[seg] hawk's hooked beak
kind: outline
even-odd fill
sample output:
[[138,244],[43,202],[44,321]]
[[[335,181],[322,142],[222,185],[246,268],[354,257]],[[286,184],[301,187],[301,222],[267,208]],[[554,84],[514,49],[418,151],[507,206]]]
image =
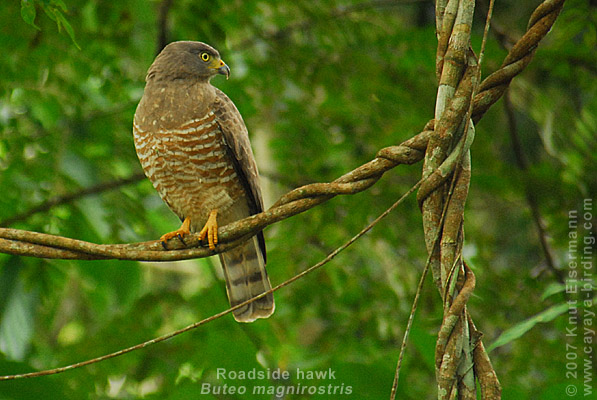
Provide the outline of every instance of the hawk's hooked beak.
[[219,62],[219,65],[216,69],[218,73],[226,76],[226,79],[229,79],[230,73],[230,69],[221,59]]

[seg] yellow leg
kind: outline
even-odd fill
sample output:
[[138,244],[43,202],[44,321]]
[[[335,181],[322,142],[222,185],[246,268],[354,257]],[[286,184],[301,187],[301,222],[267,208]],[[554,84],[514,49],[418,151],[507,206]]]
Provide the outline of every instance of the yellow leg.
[[165,234],[161,236],[160,240],[161,240],[163,245],[170,239],[174,237],[178,237],[184,243],[183,239],[183,235],[190,234],[190,229],[191,221],[189,217],[185,218],[180,228],[174,231]]
[[215,246],[218,242],[217,229],[218,229],[217,218],[217,214],[218,210],[214,208],[210,213],[207,221],[202,229],[199,233],[199,239],[202,241],[207,237],[210,250],[214,250]]

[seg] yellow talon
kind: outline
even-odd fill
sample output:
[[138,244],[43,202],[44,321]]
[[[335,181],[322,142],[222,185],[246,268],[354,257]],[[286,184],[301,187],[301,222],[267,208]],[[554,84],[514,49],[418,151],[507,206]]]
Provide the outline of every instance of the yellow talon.
[[218,242],[218,236],[217,232],[218,228],[217,219],[217,214],[218,210],[216,208],[210,212],[207,221],[202,229],[199,233],[199,239],[202,241],[207,237],[210,250],[214,250],[215,246]]
[[166,246],[165,245],[165,243],[169,240],[174,237],[178,237],[183,243],[184,245],[183,237],[184,235],[189,234],[190,234],[190,226],[191,222],[189,217],[185,218],[180,228],[174,231],[165,234],[161,236],[160,240],[162,241],[162,245]]

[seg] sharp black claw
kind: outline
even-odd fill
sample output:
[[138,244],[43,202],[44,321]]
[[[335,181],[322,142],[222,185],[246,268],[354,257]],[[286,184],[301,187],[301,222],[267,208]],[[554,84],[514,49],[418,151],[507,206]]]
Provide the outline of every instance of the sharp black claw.
[[168,250],[167,246],[165,241],[163,241],[161,243],[163,248],[165,249],[163,250]]
[[177,235],[177,236],[184,246],[186,246],[186,244],[184,240],[183,241],[183,236],[180,234]]

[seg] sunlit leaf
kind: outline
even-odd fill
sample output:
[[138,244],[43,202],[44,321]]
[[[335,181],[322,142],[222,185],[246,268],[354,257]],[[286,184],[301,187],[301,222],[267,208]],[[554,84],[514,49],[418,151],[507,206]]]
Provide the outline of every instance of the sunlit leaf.
[[64,28],[75,46],[80,50],[81,48],[77,42],[75,38],[75,34],[74,30],[71,25],[62,12],[58,11],[55,14],[57,19],[57,23],[60,29],[60,26],[64,27]]
[[569,307],[567,303],[560,303],[562,304],[555,305],[529,319],[521,322],[506,330],[488,347],[488,352],[498,347],[502,346],[518,339],[530,330],[536,325],[540,323],[546,323],[551,321],[567,311]]
[[54,5],[58,6],[61,10],[62,12],[66,12],[67,10],[67,9],[66,5],[63,0],[51,0],[51,3]]
[[565,291],[566,287],[565,285],[558,282],[553,282],[555,283],[550,284],[544,291],[541,297],[541,300],[544,300],[555,294]]
[[56,22],[57,27],[59,31],[65,30],[71,39],[73,43],[79,50],[81,49],[76,40],[74,30],[64,15],[67,10],[66,5],[60,0],[53,0],[50,3],[44,2],[41,3],[43,9],[47,16]]
[[[0,349],[10,360],[23,361],[30,346],[30,341],[34,331],[35,308],[37,296],[35,288],[27,288],[21,279],[17,279],[15,285],[12,289],[6,302],[0,322]],[[11,268],[19,269],[16,265],[12,265]]]
[[41,29],[35,24],[36,11],[35,1],[33,0],[21,0],[21,15],[24,21],[39,30]]

